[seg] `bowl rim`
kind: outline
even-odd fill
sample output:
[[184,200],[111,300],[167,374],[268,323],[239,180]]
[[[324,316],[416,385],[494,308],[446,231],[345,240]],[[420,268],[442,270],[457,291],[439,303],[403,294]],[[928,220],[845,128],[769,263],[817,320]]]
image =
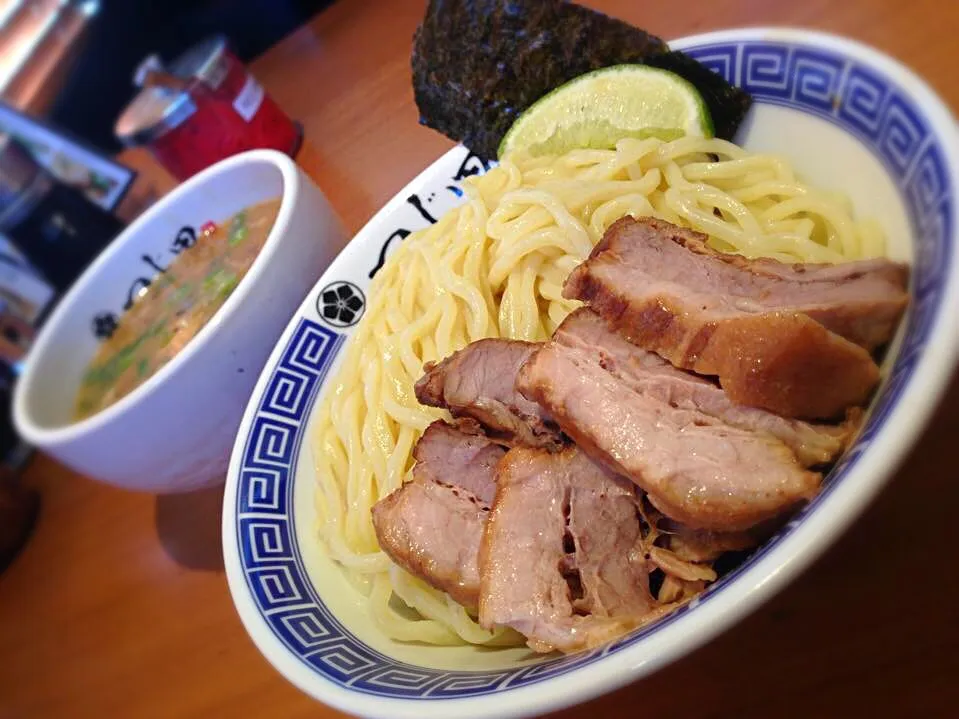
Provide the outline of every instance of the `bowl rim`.
[[[937,339],[923,348],[905,387],[854,470],[856,481],[836,484],[829,502],[804,516],[796,528],[709,602],[690,613],[681,636],[665,630],[592,663],[529,686],[514,687],[486,695],[461,698],[388,697],[366,694],[339,684],[308,667],[273,635],[251,596],[245,580],[236,541],[237,519],[235,515],[239,462],[262,394],[294,327],[311,313],[311,296],[337,269],[340,257],[324,273],[295,314],[261,373],[238,431],[227,479],[222,522],[226,576],[237,612],[258,649],[279,672],[305,693],[338,709],[367,716],[388,717],[459,717],[524,716],[553,710],[594,698],[648,675],[714,638],[764,603],[814,561],[865,510],[902,461],[938,405],[959,359],[959,334],[952,331],[959,320],[959,229],[955,225],[949,241],[954,249],[928,335]],[[868,45],[836,34],[793,27],[756,26],[727,29],[687,36],[670,43],[673,49],[755,41],[781,42],[828,49],[842,56],[857,59],[909,91],[916,104],[922,107],[932,134],[941,144],[950,177],[957,180],[959,164],[959,129],[947,105],[923,79],[899,61]],[[390,213],[441,158],[437,159],[380,209],[356,236],[363,235]],[[952,182],[952,199],[959,203],[959,184]]]
[[[297,166],[291,158],[277,150],[257,149],[234,155],[206,168],[179,185],[131,222],[85,270],[59,301],[54,311],[44,324],[24,360],[24,371],[16,384],[13,406],[14,421],[18,431],[28,442],[42,448],[65,444],[96,431],[119,420],[145,398],[157,392],[168,379],[177,374],[218,335],[226,318],[241,307],[259,276],[274,254],[288,225],[301,190]],[[123,248],[153,226],[172,207],[199,188],[219,181],[223,176],[253,164],[268,164],[279,172],[282,185],[279,211],[263,244],[242,280],[214,314],[173,358],[128,394],[104,409],[84,419],[53,427],[37,423],[29,411],[30,396],[42,382],[36,359],[56,345],[56,333],[64,324],[75,320],[76,301],[111,265]]]

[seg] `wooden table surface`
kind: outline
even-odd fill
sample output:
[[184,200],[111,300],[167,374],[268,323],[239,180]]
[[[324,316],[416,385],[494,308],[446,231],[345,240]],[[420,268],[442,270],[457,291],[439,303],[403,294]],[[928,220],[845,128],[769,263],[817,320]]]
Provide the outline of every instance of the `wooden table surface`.
[[[233,609],[223,572],[219,533],[221,490],[167,497],[128,493],[96,484],[38,455],[27,469],[27,482],[41,491],[43,506],[36,532],[14,564],[0,578],[0,717],[340,717],[299,692],[269,666],[248,639]],[[953,432],[959,427],[959,383],[954,382],[935,420],[887,490],[843,539],[786,591],[723,636],[647,680],[557,716],[706,717],[959,716],[959,583],[956,579],[959,493]],[[374,211],[451,143],[417,124],[409,78],[410,37],[423,10],[424,0],[341,0],[257,60],[253,69],[269,91],[292,115],[303,121],[312,149],[310,169],[350,228],[358,229]],[[711,29],[761,23],[798,25],[835,31],[872,44],[908,63],[932,83],[953,107],[959,107],[959,3],[952,0],[802,0],[717,0],[680,3],[675,0],[596,0],[590,4],[669,38]]]

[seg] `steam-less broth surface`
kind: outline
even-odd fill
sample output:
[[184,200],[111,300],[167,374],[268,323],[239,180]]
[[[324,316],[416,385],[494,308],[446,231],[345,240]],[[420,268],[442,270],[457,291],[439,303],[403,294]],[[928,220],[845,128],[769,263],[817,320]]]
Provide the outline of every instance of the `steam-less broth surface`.
[[158,275],[120,320],[114,333],[102,344],[83,377],[75,406],[75,420],[86,418],[108,407],[138,387],[183,349],[219,309],[245,275],[264,243],[275,221],[280,205],[278,198],[248,207],[215,227],[211,232],[201,232],[194,245],[180,254],[165,271]]

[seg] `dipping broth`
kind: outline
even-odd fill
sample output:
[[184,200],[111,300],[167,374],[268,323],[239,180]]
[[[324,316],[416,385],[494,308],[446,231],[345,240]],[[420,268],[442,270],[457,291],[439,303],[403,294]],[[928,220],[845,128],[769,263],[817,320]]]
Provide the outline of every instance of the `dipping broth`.
[[79,421],[106,408],[137,388],[181,351],[220,308],[243,278],[262,247],[278,214],[280,202],[278,198],[248,207],[215,227],[199,234],[195,244],[181,253],[164,272],[159,274],[120,320],[114,333],[102,344],[83,377],[75,405],[74,417]]

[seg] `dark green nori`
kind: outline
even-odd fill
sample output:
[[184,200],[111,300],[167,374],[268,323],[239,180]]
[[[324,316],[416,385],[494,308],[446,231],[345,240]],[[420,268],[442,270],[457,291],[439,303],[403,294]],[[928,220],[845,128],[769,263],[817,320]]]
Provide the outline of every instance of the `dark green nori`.
[[483,159],[496,159],[499,143],[516,118],[537,99],[569,80],[590,71],[615,64],[643,62],[676,72],[694,84],[704,96],[719,137],[731,138],[750,105],[750,96],[684,55],[669,51],[663,40],[613,18],[563,0],[430,0],[423,22],[415,33],[412,60],[414,95],[421,114],[420,121],[470,148]]
[[646,58],[645,64],[672,72],[684,78],[696,87],[705,101],[713,122],[715,136],[728,140],[732,139],[743,120],[751,104],[751,96],[740,88],[730,85],[725,79],[687,55],[677,51],[671,51]]

